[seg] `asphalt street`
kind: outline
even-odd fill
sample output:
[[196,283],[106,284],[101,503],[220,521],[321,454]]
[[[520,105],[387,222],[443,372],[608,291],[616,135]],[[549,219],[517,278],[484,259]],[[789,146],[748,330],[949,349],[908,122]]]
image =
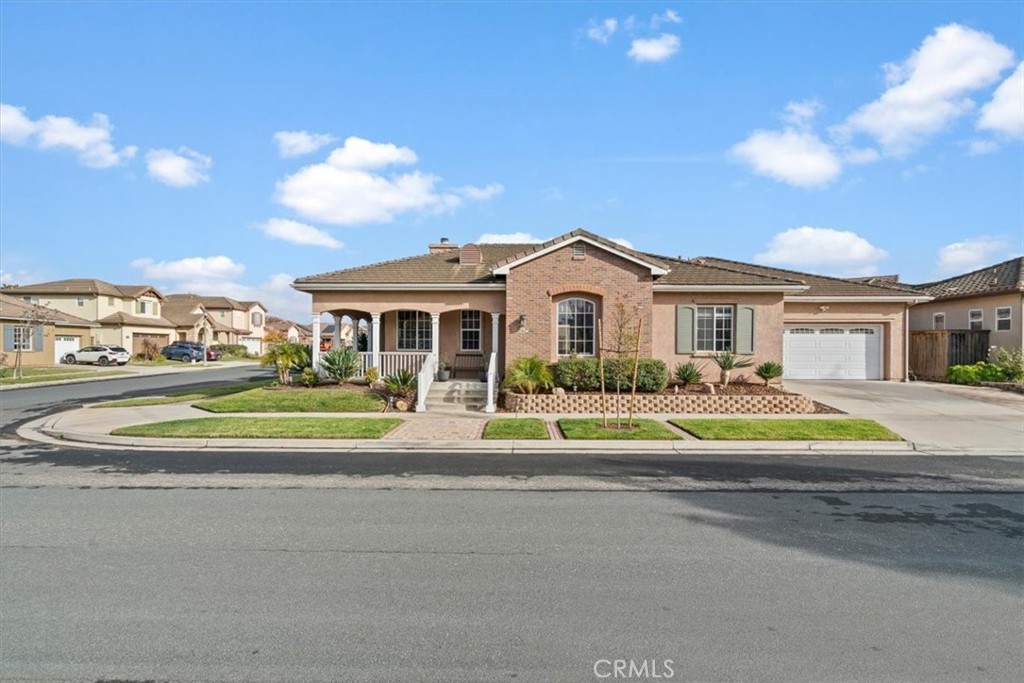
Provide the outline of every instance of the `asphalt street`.
[[44,489],[5,489],[0,504],[0,679],[15,681],[510,681],[597,681],[618,658],[681,681],[1018,681],[1024,671],[1022,612],[1024,517],[1021,495],[688,493],[684,494],[250,490],[232,491]]

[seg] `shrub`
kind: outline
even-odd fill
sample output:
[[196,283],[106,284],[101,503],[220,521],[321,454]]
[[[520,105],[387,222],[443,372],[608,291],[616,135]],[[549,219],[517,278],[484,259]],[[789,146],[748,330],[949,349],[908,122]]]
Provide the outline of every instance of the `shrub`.
[[991,363],[1000,368],[1003,372],[1007,381],[1019,381],[1024,380],[1024,348],[1012,349],[998,348],[991,356]]
[[367,381],[371,384],[375,383],[380,380],[380,374],[378,369],[374,366],[369,366],[366,372],[366,377]]
[[537,356],[526,358],[520,358],[513,363],[506,376],[505,386],[518,393],[534,394],[543,389],[549,389],[554,386],[553,375],[547,364]]
[[755,368],[754,373],[763,380],[766,386],[774,379],[781,377],[783,374],[783,368],[781,364],[773,361],[765,361]]
[[598,364],[595,359],[570,358],[558,362],[555,366],[555,381],[558,386],[576,391],[593,391],[599,387]]
[[308,367],[312,367],[312,351],[309,346],[302,344],[287,342],[286,343],[294,348],[294,355],[290,367],[293,372],[301,372]]
[[388,396],[409,401],[416,399],[417,385],[417,378],[415,373],[411,369],[403,368],[383,378],[385,390]]
[[1000,366],[982,361],[971,365],[960,365],[947,367],[947,381],[956,384],[970,384],[982,382],[998,382],[1007,381],[1007,375]]
[[732,371],[738,369],[749,367],[753,365],[753,361],[749,359],[739,356],[730,351],[725,351],[713,354],[711,357],[713,362],[720,368],[721,374],[720,381],[722,386],[727,386],[729,382]]
[[309,349],[303,345],[287,342],[280,342],[271,345],[260,361],[261,365],[275,367],[280,383],[286,385],[291,383],[290,371],[294,369],[300,372],[311,365],[311,359],[309,355]]
[[149,361],[155,361],[163,358],[160,353],[160,347],[152,341],[146,338],[142,343],[140,351],[136,355],[137,359]]
[[302,370],[301,377],[301,381],[306,387],[311,388],[315,386],[319,383],[320,377],[318,373],[311,367],[307,367]]
[[685,363],[678,363],[674,370],[675,379],[685,386],[693,385],[701,383],[703,378],[703,365],[693,361],[689,361]]
[[244,345],[238,344],[214,344],[209,346],[210,348],[218,351],[225,355],[240,357],[249,357],[250,355],[248,349]]
[[325,374],[342,385],[358,373],[360,362],[358,352],[350,348],[343,348],[330,350],[321,357],[321,364]]
[[[636,386],[637,391],[645,393],[659,393],[665,389],[668,384],[669,376],[668,370],[666,365],[663,361],[656,359],[640,359],[638,364]],[[632,362],[628,362],[629,370],[632,370]]]

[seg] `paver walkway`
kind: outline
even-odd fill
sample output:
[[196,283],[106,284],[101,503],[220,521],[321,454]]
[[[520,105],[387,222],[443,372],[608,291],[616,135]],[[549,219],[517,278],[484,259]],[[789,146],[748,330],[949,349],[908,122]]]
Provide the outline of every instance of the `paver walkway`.
[[452,441],[475,440],[480,439],[488,417],[436,416],[429,419],[408,419],[383,438],[387,440],[414,441]]

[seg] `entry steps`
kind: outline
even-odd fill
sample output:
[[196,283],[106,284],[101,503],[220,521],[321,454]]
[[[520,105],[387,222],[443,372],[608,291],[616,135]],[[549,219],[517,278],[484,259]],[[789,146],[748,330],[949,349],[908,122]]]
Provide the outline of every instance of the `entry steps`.
[[482,412],[486,406],[487,400],[487,382],[460,380],[434,381],[427,395],[426,404],[427,412],[449,413]]

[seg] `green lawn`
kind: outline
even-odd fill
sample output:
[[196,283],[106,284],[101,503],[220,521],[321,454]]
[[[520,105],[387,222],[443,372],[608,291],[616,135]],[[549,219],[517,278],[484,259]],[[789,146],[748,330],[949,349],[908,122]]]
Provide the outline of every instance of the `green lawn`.
[[108,376],[127,375],[132,373],[121,370],[100,370],[89,368],[57,367],[53,368],[27,368],[23,370],[24,377],[17,379],[11,377],[12,370],[6,370],[4,376],[0,377],[0,386],[17,385],[61,380],[89,378]]
[[[658,421],[649,419],[633,419],[633,430],[614,428],[615,422],[612,418],[608,420],[609,428],[602,427],[602,421],[596,417],[586,419],[562,419],[557,422],[566,439],[593,440],[674,440],[683,438],[674,433]],[[622,423],[624,427],[627,421],[623,419]]]
[[162,405],[193,401],[235,394],[270,384],[272,380],[262,380],[257,382],[253,382],[201,389],[197,389],[165,396],[144,397],[114,401],[89,406],[95,408],[108,408]]
[[198,402],[194,406],[210,412],[219,413],[247,412],[268,413],[337,412],[341,413],[364,412],[381,412],[384,402],[379,396],[364,391],[349,389],[305,389],[271,390],[258,388],[222,397]]
[[350,438],[371,439],[380,439],[403,421],[397,418],[309,418],[303,417],[258,419],[238,417],[213,417],[170,421],[119,428],[111,433],[116,436],[208,438],[305,438],[346,439]]
[[673,419],[671,423],[703,440],[788,440],[807,441],[843,440],[902,441],[901,437],[875,422],[867,419]]
[[503,440],[508,439],[531,440],[543,440],[549,438],[545,421],[537,418],[500,418],[490,420],[486,425],[483,435],[484,440]]

